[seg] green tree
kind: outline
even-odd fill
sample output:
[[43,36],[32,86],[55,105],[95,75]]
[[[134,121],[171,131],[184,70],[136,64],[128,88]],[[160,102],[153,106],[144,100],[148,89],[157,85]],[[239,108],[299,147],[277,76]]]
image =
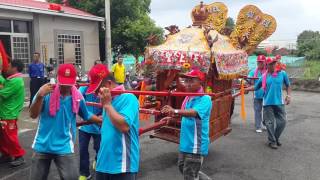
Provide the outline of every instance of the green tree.
[[298,55],[301,56],[305,56],[307,59],[320,60],[320,35],[319,31],[304,31],[298,35],[297,41]]
[[311,41],[312,40],[317,39],[315,38],[319,38],[320,35],[318,31],[304,30],[306,31],[304,31],[298,35],[297,40],[297,44],[300,45]]
[[62,4],[63,3],[62,0],[48,0],[48,2],[53,3]]
[[117,53],[127,54],[131,54],[137,57],[143,53],[147,44],[146,38],[152,34],[156,35],[160,38],[164,37],[163,36],[163,30],[155,25],[155,22],[149,17],[151,0],[111,0],[111,13],[112,43],[113,51]]
[[234,29],[235,24],[233,18],[229,17],[228,16],[224,29],[220,32],[223,34],[227,36],[231,36],[230,35]]
[[229,17],[228,16],[226,23],[226,28],[227,28],[233,31],[235,24],[235,22],[233,18]]
[[320,60],[320,40],[314,40],[316,41],[312,41],[310,44],[309,42],[310,46],[311,46],[307,52],[305,52],[305,55],[308,60]]
[[261,55],[268,56],[267,52],[263,49],[259,49],[257,48],[253,53],[253,55],[257,55],[255,56]]

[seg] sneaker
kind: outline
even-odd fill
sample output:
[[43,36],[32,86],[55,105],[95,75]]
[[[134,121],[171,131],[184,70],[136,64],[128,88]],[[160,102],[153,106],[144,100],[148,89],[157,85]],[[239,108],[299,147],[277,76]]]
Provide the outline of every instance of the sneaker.
[[277,146],[282,146],[282,144],[278,141],[276,142]]
[[263,132],[262,129],[256,129],[256,133],[262,133]]
[[10,163],[13,159],[12,157],[4,155],[3,154],[0,158],[0,164]]
[[80,177],[79,175],[79,180],[89,180],[93,177],[91,175],[87,176],[85,176],[81,175]]
[[269,143],[268,146],[272,149],[277,149],[279,147],[274,143]]
[[267,130],[266,126],[262,125],[261,129],[262,127],[262,130]]
[[19,157],[15,158],[12,162],[11,160],[10,164],[12,167],[17,167],[22,165],[26,162],[25,161],[23,157]]

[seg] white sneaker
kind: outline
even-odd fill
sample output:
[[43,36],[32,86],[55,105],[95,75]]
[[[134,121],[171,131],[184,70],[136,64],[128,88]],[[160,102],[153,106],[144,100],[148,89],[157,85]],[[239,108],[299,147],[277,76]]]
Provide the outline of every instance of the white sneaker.
[[262,129],[256,129],[256,133],[262,133],[263,132]]
[[262,130],[267,130],[266,126],[262,125]]

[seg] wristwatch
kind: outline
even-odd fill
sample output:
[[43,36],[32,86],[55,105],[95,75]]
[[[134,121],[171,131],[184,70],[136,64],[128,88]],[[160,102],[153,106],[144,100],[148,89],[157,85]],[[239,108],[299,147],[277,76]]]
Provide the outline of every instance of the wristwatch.
[[174,112],[175,115],[178,115],[179,111],[178,109],[175,109]]

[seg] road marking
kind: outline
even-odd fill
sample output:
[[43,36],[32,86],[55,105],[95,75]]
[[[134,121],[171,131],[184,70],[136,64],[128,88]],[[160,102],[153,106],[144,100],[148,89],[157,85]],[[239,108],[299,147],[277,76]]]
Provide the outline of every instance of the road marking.
[[37,120],[29,119],[22,119],[19,121],[22,121],[30,123],[35,123],[35,124],[39,122]]
[[0,180],[7,180],[17,175],[23,171],[29,170],[31,168],[29,167],[25,167],[27,168],[20,169],[11,174],[8,175],[1,178]]
[[34,129],[20,129],[18,132],[18,134],[22,134],[26,132],[32,131]]

